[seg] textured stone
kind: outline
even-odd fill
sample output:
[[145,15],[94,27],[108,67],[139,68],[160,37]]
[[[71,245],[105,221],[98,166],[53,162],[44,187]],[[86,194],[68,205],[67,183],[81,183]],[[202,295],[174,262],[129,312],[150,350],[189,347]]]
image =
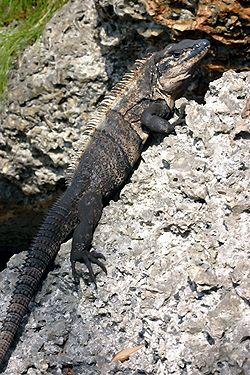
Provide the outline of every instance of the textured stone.
[[0,153],[0,165],[5,177],[17,184],[25,195],[47,192],[55,186],[57,182],[65,177],[65,171],[73,151],[73,143],[78,140],[88,113],[94,106],[98,97],[104,93],[107,76],[105,69],[105,63],[95,39],[96,33],[97,14],[93,1],[83,3],[79,1],[73,1],[65,5],[52,19],[48,24],[40,41],[24,52],[12,74],[9,84],[8,102],[1,115],[1,130],[3,141]]
[[[98,292],[81,280],[79,294],[74,291],[70,270],[69,256],[70,242],[63,245],[56,260],[56,267],[50,272],[32,306],[31,315],[4,374],[62,374],[72,368],[77,375],[116,374],[201,374],[242,375],[248,373],[249,333],[250,318],[249,309],[249,202],[247,197],[249,189],[249,120],[244,113],[249,95],[249,73],[236,73],[229,71],[218,80],[211,83],[203,105],[182,99],[178,101],[177,107],[186,106],[186,120],[176,126],[176,133],[166,138],[155,138],[143,153],[140,165],[122,191],[117,202],[112,201],[104,210],[102,218],[95,233],[93,246],[107,257],[108,275],[98,274]],[[3,316],[23,255],[17,255],[12,258],[7,269],[0,273],[1,293],[1,316]],[[122,364],[111,362],[113,355],[124,348],[136,346],[142,343],[146,346]],[[82,275],[86,278],[85,268]]]
[[236,0],[201,0],[197,1],[187,0],[182,0],[176,3],[170,0],[141,0],[145,5],[148,12],[156,21],[169,27],[177,34],[184,31],[198,30],[207,33],[213,38],[225,44],[247,44],[249,41],[248,28],[250,17],[250,11],[247,2]]

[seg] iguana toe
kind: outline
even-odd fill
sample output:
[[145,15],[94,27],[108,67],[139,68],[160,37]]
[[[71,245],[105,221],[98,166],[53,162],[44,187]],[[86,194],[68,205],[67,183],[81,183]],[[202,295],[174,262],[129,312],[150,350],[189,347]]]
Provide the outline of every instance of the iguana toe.
[[100,258],[104,260],[106,260],[105,256],[102,254],[93,250],[94,251],[88,252],[90,251],[82,251],[81,255],[77,260],[71,261],[72,273],[72,275],[74,279],[77,284],[79,283],[79,275],[75,267],[76,262],[82,263],[85,264],[88,270],[89,275],[90,279],[94,284],[97,290],[96,277],[93,270],[92,264],[96,264],[97,265],[107,274],[107,270],[104,264],[99,260]]

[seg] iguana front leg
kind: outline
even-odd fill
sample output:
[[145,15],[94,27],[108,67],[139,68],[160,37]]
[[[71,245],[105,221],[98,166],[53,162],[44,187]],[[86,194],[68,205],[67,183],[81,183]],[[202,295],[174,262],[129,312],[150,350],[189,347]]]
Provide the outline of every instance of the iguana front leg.
[[98,259],[102,259],[106,260],[104,256],[100,253],[94,251],[90,251],[93,235],[95,229],[100,219],[102,212],[103,207],[102,200],[101,196],[99,194],[88,192],[81,198],[77,205],[77,214],[79,222],[74,231],[73,236],[71,254],[70,258],[71,262],[73,276],[76,282],[78,282],[79,278],[77,274],[75,266],[76,262],[84,263],[87,266],[91,280],[96,284],[95,276],[92,267],[92,263],[96,264],[101,267],[101,268],[106,274],[107,272],[105,265]]
[[172,112],[170,108],[164,100],[157,100],[157,101],[150,103],[148,107],[143,111],[141,118],[141,123],[147,128],[153,132],[165,134],[167,134],[171,133],[174,129],[174,125],[169,123],[168,118],[170,117],[171,113]]

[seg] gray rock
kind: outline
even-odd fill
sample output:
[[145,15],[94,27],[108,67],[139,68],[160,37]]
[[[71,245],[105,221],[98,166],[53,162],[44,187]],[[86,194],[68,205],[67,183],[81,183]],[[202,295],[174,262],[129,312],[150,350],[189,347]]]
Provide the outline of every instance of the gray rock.
[[48,24],[39,42],[26,50],[18,61],[9,83],[7,101],[1,115],[1,135],[0,166],[3,176],[7,179],[18,185],[25,195],[29,195],[48,191],[61,179],[65,176],[65,170],[70,161],[70,157],[73,152],[73,143],[78,140],[80,133],[84,127],[83,123],[94,106],[98,97],[104,93],[107,76],[101,50],[96,41],[97,33],[96,29],[97,13],[93,1],[86,2],[72,1],[63,7],[52,19]]
[[[70,242],[63,244],[56,260],[55,268],[50,272],[32,306],[30,317],[4,374],[62,374],[71,368],[77,375],[112,374],[203,374],[240,375],[249,373],[248,351],[249,323],[249,202],[247,197],[249,178],[249,157],[248,153],[249,119],[245,114],[249,87],[250,74],[229,71],[221,78],[211,83],[203,105],[181,99],[176,106],[186,107],[186,122],[176,126],[176,134],[163,139],[156,139],[143,154],[141,163],[121,193],[119,201],[112,201],[104,210],[102,218],[95,233],[93,246],[107,257],[108,276],[98,270],[98,292],[84,282],[86,275],[84,268],[79,293],[74,290],[70,270],[69,258]],[[16,255],[10,261],[7,269],[0,274],[1,292],[1,318],[3,316],[24,255]],[[111,362],[113,355],[124,348],[137,346],[142,343],[146,346],[124,363]]]

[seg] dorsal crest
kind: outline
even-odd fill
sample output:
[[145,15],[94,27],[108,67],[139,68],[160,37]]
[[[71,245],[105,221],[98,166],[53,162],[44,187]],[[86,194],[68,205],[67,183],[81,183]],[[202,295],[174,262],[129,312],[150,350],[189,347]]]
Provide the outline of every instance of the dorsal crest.
[[66,179],[69,184],[71,181],[80,158],[82,153],[83,153],[91,139],[96,129],[102,122],[105,118],[106,114],[109,110],[115,106],[116,101],[118,101],[127,89],[133,80],[141,71],[144,67],[149,58],[153,54],[148,54],[145,58],[136,60],[133,68],[130,72],[126,73],[123,77],[111,90],[105,97],[95,112],[90,118],[87,123],[87,125],[82,134],[79,140],[76,145],[76,154],[73,159],[66,173]]

